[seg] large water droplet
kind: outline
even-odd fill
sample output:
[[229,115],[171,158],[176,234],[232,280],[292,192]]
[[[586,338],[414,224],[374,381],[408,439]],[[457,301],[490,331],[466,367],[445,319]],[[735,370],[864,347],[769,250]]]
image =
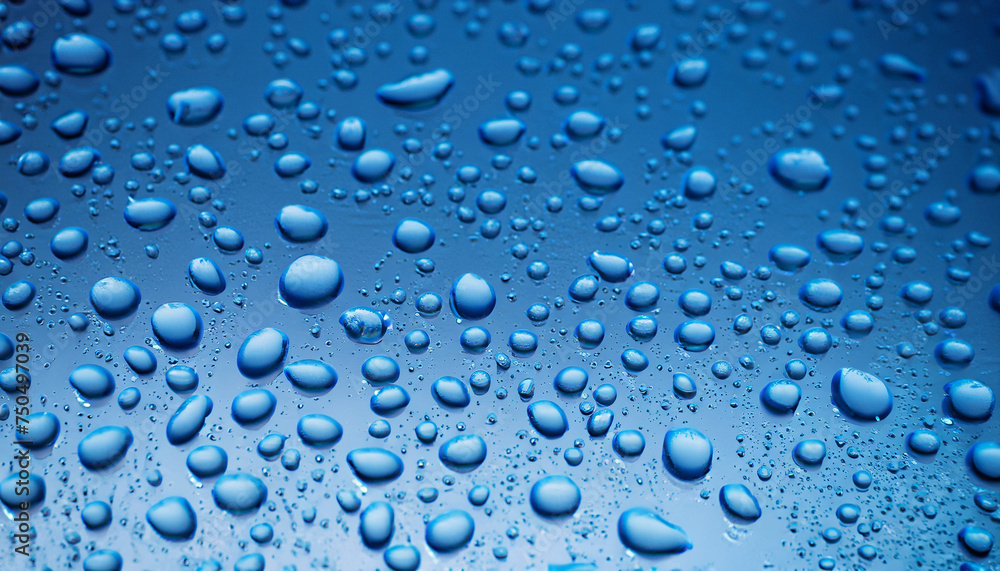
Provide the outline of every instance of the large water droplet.
[[474,534],[475,528],[474,520],[467,512],[460,510],[453,510],[440,515],[429,522],[425,532],[425,540],[428,546],[437,552],[444,553],[455,551],[467,545],[471,540]]
[[772,156],[768,165],[770,174],[776,181],[787,189],[799,191],[816,191],[824,189],[831,179],[831,170],[824,156],[814,149],[806,148],[798,148],[796,149],[785,149]]
[[279,280],[279,290],[282,301],[292,308],[303,310],[319,308],[331,302],[341,293],[344,283],[343,273],[339,265],[331,258],[310,254],[301,257],[292,262],[282,274]]
[[217,506],[224,511],[237,515],[254,512],[263,504],[267,497],[268,491],[263,482],[252,475],[239,473],[221,476],[212,488],[212,496]]
[[77,451],[81,464],[89,470],[102,470],[112,467],[124,458],[133,441],[133,435],[128,428],[116,426],[106,426],[93,431],[80,440]]
[[888,387],[881,379],[869,373],[851,368],[842,368],[834,374],[831,384],[834,404],[844,413],[856,419],[868,421],[885,419],[892,410],[893,399]]
[[146,518],[152,528],[163,538],[174,541],[183,541],[191,539],[195,533],[197,525],[197,521],[194,511],[187,499],[175,496],[166,498],[150,507],[146,514]]
[[260,379],[266,377],[273,377],[282,366],[287,353],[289,340],[286,334],[278,329],[270,328],[265,328],[252,333],[245,339],[238,352],[237,359],[237,365],[241,373],[246,377],[252,379]]
[[697,480],[707,475],[712,465],[713,447],[709,439],[700,432],[691,428],[670,429],[665,435],[663,447],[663,461],[668,471],[676,478],[687,481]]
[[442,444],[439,450],[439,457],[443,464],[452,470],[460,473],[471,472],[480,466],[485,460],[487,453],[487,446],[484,440],[476,435],[469,434],[455,436]]
[[667,521],[651,510],[644,508],[631,508],[620,515],[617,526],[619,538],[626,547],[638,554],[653,557],[684,552],[693,547],[686,533],[679,527]]
[[53,44],[51,52],[52,64],[61,72],[77,75],[89,75],[101,72],[107,68],[111,62],[111,50],[107,43],[98,38],[87,34],[77,33],[72,33],[57,39]]
[[568,477],[561,475],[551,475],[543,478],[535,483],[532,487],[529,498],[532,509],[540,516],[550,518],[559,518],[573,515],[579,507],[582,497],[579,487]]
[[434,105],[440,101],[454,84],[454,75],[446,69],[440,68],[432,71],[409,77],[399,82],[386,84],[380,87],[376,93],[379,100],[386,104],[400,109],[413,110],[425,109]]

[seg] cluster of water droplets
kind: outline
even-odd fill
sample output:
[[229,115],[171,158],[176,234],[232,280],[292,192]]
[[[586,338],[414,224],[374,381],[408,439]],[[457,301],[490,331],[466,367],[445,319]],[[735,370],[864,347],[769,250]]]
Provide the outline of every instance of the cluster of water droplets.
[[[1000,73],[978,44],[997,46],[996,10],[950,2],[912,12],[889,2],[795,8],[757,1],[723,7],[686,0],[611,9],[544,0],[493,5],[456,1],[330,6],[299,0],[257,6],[224,1],[217,10],[132,1],[60,0],[52,14],[25,4],[0,5],[0,39],[8,56],[0,68],[0,143],[11,157],[1,198],[0,284],[6,334],[0,334],[0,435],[33,454],[31,475],[2,474],[0,498],[9,519],[29,503],[38,563],[106,571],[162,565],[201,569],[344,568],[622,568],[635,565],[867,569],[898,564],[970,571],[994,568],[1000,452],[996,430],[994,330],[1000,318],[1000,288],[990,235],[997,212]],[[18,406],[17,333],[30,336],[31,411],[22,422]],[[982,26],[946,54],[913,47],[977,22]],[[5,552],[0,567],[18,568],[22,560]],[[893,49],[876,41],[880,34],[900,40]]]

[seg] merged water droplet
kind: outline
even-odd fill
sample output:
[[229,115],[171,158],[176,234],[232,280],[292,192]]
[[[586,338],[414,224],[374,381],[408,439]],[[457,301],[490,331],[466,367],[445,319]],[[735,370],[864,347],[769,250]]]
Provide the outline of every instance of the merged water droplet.
[[691,548],[692,544],[683,529],[669,522],[650,509],[637,507],[627,510],[620,515],[617,525],[619,539],[630,550],[641,555],[654,557],[681,553]]
[[446,69],[441,68],[409,77],[399,82],[386,84],[380,87],[376,92],[377,98],[385,104],[399,109],[412,110],[426,109],[436,104],[444,97],[454,84],[454,75]]
[[768,164],[768,168],[771,175],[778,183],[787,189],[806,192],[819,191],[826,187],[831,179],[832,172],[825,158],[819,151],[809,148],[798,148],[794,149],[785,149],[772,156]]
[[222,110],[224,101],[221,93],[213,87],[204,86],[190,88],[175,92],[167,98],[167,111],[170,118],[174,123],[186,126],[196,126],[205,124],[214,120]]

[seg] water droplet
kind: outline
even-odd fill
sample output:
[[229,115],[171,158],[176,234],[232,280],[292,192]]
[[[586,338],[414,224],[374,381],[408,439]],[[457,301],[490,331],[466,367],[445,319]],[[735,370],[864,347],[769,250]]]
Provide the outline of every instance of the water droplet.
[[651,510],[644,508],[632,508],[622,513],[618,520],[617,528],[619,537],[625,547],[641,555],[654,557],[683,552],[693,547],[686,533],[679,527],[667,521]]
[[133,435],[128,428],[116,426],[106,426],[97,429],[82,438],[79,443],[77,451],[81,464],[89,470],[104,470],[112,467],[122,460],[133,442]]
[[140,289],[132,282],[123,278],[115,277],[106,277],[96,282],[92,287],[89,294],[90,302],[96,312],[105,319],[113,320],[126,318],[136,311],[141,299]]
[[186,126],[196,126],[205,124],[215,119],[222,110],[224,101],[221,93],[213,87],[195,87],[175,92],[167,98],[167,109],[170,119],[175,123]]
[[283,207],[275,218],[275,225],[284,239],[294,243],[308,243],[318,241],[326,235],[328,228],[328,222],[326,216],[316,209],[300,205],[288,205]]
[[176,350],[185,350],[190,349],[198,345],[201,339],[203,325],[201,317],[193,308],[186,304],[174,302],[163,304],[153,312],[151,319],[152,330],[159,343],[165,347]]
[[527,410],[528,414],[528,418],[533,428],[541,435],[551,439],[558,438],[564,434],[568,429],[568,420],[564,412],[556,403],[546,400],[535,402],[529,405]]
[[111,50],[107,43],[98,38],[87,34],[73,33],[59,38],[53,43],[51,53],[52,62],[58,71],[75,75],[91,75],[103,71],[110,65],[112,56]]
[[458,318],[473,320],[484,319],[491,314],[496,304],[496,294],[493,288],[486,280],[475,274],[467,273],[461,276],[453,283],[450,291],[451,307]]
[[291,363],[285,367],[284,373],[289,382],[298,390],[310,395],[317,395],[324,394],[333,388],[338,380],[338,375],[333,367],[323,361],[307,359]]
[[805,192],[819,191],[827,186],[831,178],[831,170],[824,156],[814,149],[806,148],[798,148],[796,149],[785,149],[772,156],[768,164],[770,174],[779,184],[788,189]]
[[760,506],[757,500],[746,486],[742,484],[726,484],[720,489],[719,496],[720,503],[727,514],[740,523],[748,523],[753,522],[760,518],[762,514]]
[[266,500],[268,492],[267,488],[261,480],[251,475],[240,473],[221,476],[216,482],[212,490],[212,496],[218,508],[235,515],[240,515],[255,512]]
[[487,446],[485,441],[477,435],[468,434],[456,436],[444,442],[439,449],[439,457],[444,465],[455,472],[464,473],[470,472],[476,469],[485,461],[487,453]]
[[365,483],[380,483],[394,480],[402,474],[403,470],[402,460],[392,452],[378,448],[362,448],[353,450],[347,454],[347,461],[356,476]]
[[189,502],[184,498],[175,496],[166,498],[151,506],[146,514],[146,518],[150,525],[159,535],[168,540],[175,541],[185,541],[190,539],[194,536],[197,525],[197,521],[194,511]]
[[302,310],[316,309],[330,303],[341,293],[344,283],[343,273],[339,265],[331,258],[310,254],[301,257],[292,262],[281,275],[279,282],[279,290],[282,301],[290,307]]
[[474,534],[475,528],[474,520],[467,512],[460,510],[452,510],[436,517],[428,523],[425,533],[425,540],[428,546],[439,553],[446,553],[454,551],[466,546],[471,540]]
[[130,197],[124,211],[124,219],[131,227],[144,232],[156,231],[165,227],[173,220],[177,212],[176,206],[168,200],[156,197],[136,199]]
[[380,87],[375,94],[385,104],[396,108],[408,110],[416,110],[425,109],[436,104],[443,98],[454,83],[454,76],[447,69],[439,69],[409,77],[399,82],[386,84]]
[[266,377],[273,377],[283,365],[284,360],[287,354],[289,341],[287,335],[282,331],[272,328],[265,328],[250,334],[244,341],[239,350],[237,357],[237,365],[241,373],[246,377],[252,379],[260,379]]
[[710,441],[700,432],[691,428],[671,429],[666,433],[663,446],[663,462],[668,471],[675,477],[681,480],[690,481],[698,480],[708,474],[712,463],[713,447]]

